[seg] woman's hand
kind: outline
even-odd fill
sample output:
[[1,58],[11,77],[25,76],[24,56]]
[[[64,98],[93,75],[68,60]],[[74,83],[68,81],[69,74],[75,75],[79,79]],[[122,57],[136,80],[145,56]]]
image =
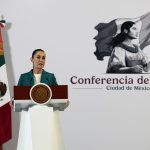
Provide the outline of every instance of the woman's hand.
[[143,69],[143,66],[141,65],[138,65],[131,67],[132,72],[135,73],[142,73]]

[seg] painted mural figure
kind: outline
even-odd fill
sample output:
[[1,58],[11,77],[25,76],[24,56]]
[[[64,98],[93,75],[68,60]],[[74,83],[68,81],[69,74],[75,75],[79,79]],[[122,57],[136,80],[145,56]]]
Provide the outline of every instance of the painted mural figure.
[[114,37],[112,41],[112,46],[113,50],[109,60],[107,69],[107,73],[142,73],[143,71],[148,72],[150,69],[150,63],[147,57],[144,53],[140,48],[139,46],[132,43],[132,40],[138,38],[139,34],[137,27],[135,23],[131,21],[126,21],[128,22],[124,22],[121,27],[121,33]]
[[147,13],[139,17],[133,18],[118,18],[113,20],[108,23],[100,22],[95,28],[98,32],[98,34],[93,38],[97,41],[95,42],[96,50],[94,53],[95,57],[96,55],[97,60],[103,61],[105,56],[109,56],[109,59],[106,68],[106,73],[126,74],[130,74],[149,73],[150,71],[150,55],[147,50],[145,52],[144,48],[150,45],[150,28],[149,24],[150,16],[150,12]]

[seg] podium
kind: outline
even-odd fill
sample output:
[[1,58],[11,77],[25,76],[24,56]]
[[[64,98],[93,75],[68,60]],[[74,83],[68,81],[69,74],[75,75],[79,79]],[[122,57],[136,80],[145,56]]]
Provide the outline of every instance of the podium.
[[[35,103],[31,100],[30,93],[30,91],[32,87],[33,86],[14,86],[14,111],[17,112],[22,112],[20,111],[24,110],[28,111],[29,108],[37,104]],[[65,109],[68,99],[68,86],[66,85],[60,85],[58,86],[49,86],[52,92],[52,96],[50,101],[48,103],[44,104],[44,105],[58,109],[61,111],[63,111]]]
[[[50,97],[50,100],[46,101],[46,103],[39,104],[33,100],[34,96],[38,95],[38,86],[37,88],[35,84],[36,89],[35,90],[33,85],[33,87],[29,86],[14,86],[14,111],[16,112],[20,112],[21,117],[20,124],[18,143],[17,150],[42,150],[40,149],[49,150],[64,150],[64,146],[63,139],[61,133],[60,121],[59,116],[59,111],[63,111],[66,107],[66,105],[68,101],[68,86],[66,85],[53,86],[49,86],[50,90],[50,93],[45,92],[40,89],[40,93],[39,98],[41,94],[43,98],[45,93],[47,95]],[[42,86],[41,82],[38,84]]]

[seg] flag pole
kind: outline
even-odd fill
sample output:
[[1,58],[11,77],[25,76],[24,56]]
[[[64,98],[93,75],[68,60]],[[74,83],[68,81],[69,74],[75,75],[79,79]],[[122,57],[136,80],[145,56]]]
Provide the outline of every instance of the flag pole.
[[[0,144],[0,150],[3,150],[3,144]],[[3,16],[1,16],[1,17],[3,21]],[[1,22],[1,21],[0,20],[0,22]]]

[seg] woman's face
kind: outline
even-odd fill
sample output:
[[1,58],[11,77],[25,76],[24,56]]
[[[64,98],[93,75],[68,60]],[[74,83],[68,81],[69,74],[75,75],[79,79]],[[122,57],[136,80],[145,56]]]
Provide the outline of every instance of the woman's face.
[[37,51],[34,56],[35,57],[31,58],[31,60],[33,64],[33,68],[38,69],[43,69],[45,64],[46,57],[45,52],[41,51]]
[[139,33],[136,25],[134,23],[133,25],[129,30],[128,34],[129,38],[133,39],[137,39],[139,35]]

